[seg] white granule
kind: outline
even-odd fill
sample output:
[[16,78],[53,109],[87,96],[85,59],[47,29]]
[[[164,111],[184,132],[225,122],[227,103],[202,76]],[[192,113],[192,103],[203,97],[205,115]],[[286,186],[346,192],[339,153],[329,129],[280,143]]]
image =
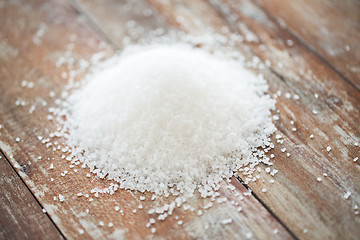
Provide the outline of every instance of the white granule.
[[351,193],[350,191],[347,191],[343,196],[344,199],[348,199],[350,197]]
[[72,93],[64,102],[65,108],[61,112],[66,118],[63,131],[69,133],[64,135],[74,157],[84,163],[101,178],[106,177],[118,181],[121,188],[142,191],[148,191],[160,194],[174,193],[193,193],[197,188],[201,193],[201,187],[215,186],[224,178],[232,177],[233,172],[246,165],[253,166],[262,161],[255,156],[260,156],[258,148],[271,146],[268,137],[276,130],[270,118],[270,110],[274,109],[275,101],[267,94],[268,86],[262,76],[257,76],[245,69],[239,62],[220,54],[211,54],[204,50],[193,48],[184,44],[158,45],[130,48],[100,71],[95,72],[84,81],[82,87]]
[[221,224],[225,225],[228,224],[232,223],[232,218],[227,218],[229,219],[225,219],[221,221]]
[[327,146],[326,150],[328,151],[326,152],[330,152],[332,148],[329,146]]
[[66,199],[65,198],[63,195],[59,194],[59,201],[62,202]]

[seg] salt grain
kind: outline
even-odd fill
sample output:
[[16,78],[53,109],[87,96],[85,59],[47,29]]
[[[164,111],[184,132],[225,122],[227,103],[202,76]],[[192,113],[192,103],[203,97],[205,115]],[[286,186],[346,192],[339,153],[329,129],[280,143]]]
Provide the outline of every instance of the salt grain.
[[343,196],[344,199],[348,199],[350,197],[351,193],[350,191],[347,191]]

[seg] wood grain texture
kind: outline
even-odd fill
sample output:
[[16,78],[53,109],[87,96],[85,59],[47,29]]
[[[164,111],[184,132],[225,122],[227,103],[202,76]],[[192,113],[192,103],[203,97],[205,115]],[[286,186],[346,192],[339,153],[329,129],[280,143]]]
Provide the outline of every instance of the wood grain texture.
[[319,54],[350,81],[360,89],[360,49],[359,45],[360,33],[360,2],[355,0],[347,0],[343,1],[331,0],[318,0],[314,1],[310,0],[302,1],[295,0],[293,1],[271,0],[258,0],[265,9],[279,21],[284,28],[287,28],[304,43]]
[[[105,58],[114,55],[114,50],[101,40],[101,29],[90,27],[86,18],[66,1],[52,0],[39,0],[33,1],[17,0],[1,4],[0,15],[3,22],[0,32],[0,45],[1,49],[0,60],[0,125],[0,146],[14,167],[56,224],[65,237],[71,239],[119,239],[123,238],[134,239],[157,238],[196,239],[243,239],[251,235],[251,239],[293,239],[278,221],[251,195],[240,200],[239,195],[247,194],[248,190],[237,181],[230,182],[236,188],[232,190],[226,187],[228,183],[224,183],[221,193],[226,199],[224,203],[214,202],[212,207],[199,217],[196,212],[211,200],[196,196],[189,200],[194,209],[187,210],[179,207],[165,222],[157,221],[154,226],[158,230],[154,237],[145,226],[150,217],[157,218],[156,214],[151,216],[145,211],[157,204],[162,204],[166,200],[151,201],[148,194],[145,201],[140,201],[137,192],[117,191],[113,196],[101,195],[97,198],[90,192],[95,187],[104,188],[109,186],[109,182],[95,177],[85,177],[88,170],[78,167],[70,168],[68,162],[62,158],[62,151],[53,151],[52,147],[47,147],[38,140],[38,136],[45,137],[56,128],[55,124],[47,119],[48,109],[53,106],[64,90],[69,76],[74,76],[75,81],[86,73],[88,65],[96,64],[98,56]],[[133,18],[133,14],[125,15],[118,22],[118,26],[126,24]],[[34,83],[34,87],[30,88],[20,86],[24,80]],[[141,24],[158,24],[156,19],[149,18]],[[220,222],[228,217],[233,219],[232,224],[224,225]],[[117,205],[123,210],[124,215],[114,210]],[[90,196],[77,197],[77,193],[89,194]],[[184,225],[178,225],[178,219],[184,220]],[[66,199],[59,202],[59,193]],[[238,206],[232,204],[233,200],[240,201]],[[138,208],[140,202],[143,206],[143,211]],[[242,212],[236,211],[239,206],[243,208]],[[60,176],[65,170],[69,172],[64,176]],[[109,222],[114,223],[114,227],[108,227]],[[54,91],[55,96],[51,97],[50,91]],[[54,164],[54,170],[49,167]],[[100,226],[101,220],[105,226]],[[135,208],[137,213],[132,213]],[[272,233],[276,229],[278,233]]]
[[[280,90],[284,93],[278,100],[277,106],[280,111],[280,120],[276,124],[280,134],[284,136],[286,143],[274,150],[276,166],[280,171],[276,177],[276,183],[266,194],[261,191],[264,186],[260,181],[248,184],[262,200],[299,238],[310,239],[356,239],[360,234],[360,226],[359,217],[354,214],[354,207],[359,205],[360,200],[359,195],[360,190],[359,167],[358,163],[354,163],[353,159],[359,155],[359,147],[354,144],[359,142],[359,109],[360,97],[358,91],[344,80],[325,63],[271,19],[260,9],[250,1],[210,1],[221,18],[217,18],[206,3],[188,1],[169,4],[158,1],[150,1],[172,22],[180,16],[187,22],[183,26],[195,26],[198,31],[207,27],[226,26],[244,36],[245,44],[239,44],[239,50],[250,58],[256,54],[263,62],[270,61],[272,67],[264,73],[269,81],[272,93]],[[288,91],[293,97],[295,93],[300,96],[300,100],[288,99],[285,95]],[[352,193],[351,198],[346,201],[342,196],[348,191]],[[287,157],[280,150],[284,146],[292,157]],[[294,43],[291,48],[287,43],[290,38]],[[333,149],[329,152],[325,151],[328,145]],[[314,139],[308,138],[311,134],[315,135]],[[313,115],[313,109],[320,113]],[[319,176],[323,181],[316,181]],[[293,126],[289,121],[295,121]],[[296,131],[291,130],[296,127]],[[328,177],[322,175],[326,173]]]
[[49,218],[43,211],[41,207],[21,179],[16,173],[2,154],[0,152],[0,193],[1,191],[0,200],[0,239],[8,240],[15,239],[64,239]]

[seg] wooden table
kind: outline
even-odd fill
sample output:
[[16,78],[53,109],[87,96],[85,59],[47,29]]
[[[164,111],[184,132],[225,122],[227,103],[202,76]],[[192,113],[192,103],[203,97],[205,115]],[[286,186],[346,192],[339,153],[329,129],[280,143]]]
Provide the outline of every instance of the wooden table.
[[[122,1],[110,0],[1,0],[0,5],[0,183],[0,239],[136,239],[317,239],[360,239],[360,161],[355,161],[360,155],[360,113],[360,2],[355,0],[338,1],[334,0],[254,0],[185,0],[181,1],[147,0]],[[235,33],[243,36],[244,41],[236,44],[236,49],[249,60],[256,56],[267,66],[261,71],[268,80],[272,94],[279,90],[283,93],[278,99],[277,107],[280,111],[280,119],[275,123],[285,142],[272,152],[275,156],[274,165],[280,171],[273,177],[263,171],[259,173],[261,181],[243,184],[236,179],[224,183],[219,193],[227,199],[222,203],[216,203],[202,214],[182,208],[175,209],[173,215],[164,221],[157,221],[152,227],[156,228],[155,235],[145,226],[150,217],[158,217],[145,211],[154,204],[149,195],[142,202],[137,193],[123,190],[116,191],[114,195],[100,195],[97,199],[89,192],[95,187],[103,188],[109,185],[108,181],[86,176],[88,170],[79,167],[71,168],[59,150],[55,152],[38,140],[38,136],[46,136],[55,126],[48,118],[48,110],[62,93],[69,77],[74,76],[75,81],[86,73],[87,67],[111,56],[130,42],[135,43],[151,31],[158,28],[166,32],[180,30],[192,35],[200,35],[212,28],[214,32],[225,34]],[[200,208],[210,200],[194,196],[189,203]],[[236,197],[233,191],[247,196],[240,202],[241,212],[231,201]],[[220,224],[226,218],[232,218],[231,224]],[[284,146],[290,156],[280,152]],[[92,195],[78,197],[78,192]],[[59,194],[65,197],[64,201],[59,201]],[[124,211],[115,211],[115,205]],[[65,170],[70,173],[60,176]],[[141,202],[143,209],[137,209]],[[264,185],[268,190],[263,193]],[[178,224],[179,218],[184,224]],[[296,94],[300,99],[293,99]]]

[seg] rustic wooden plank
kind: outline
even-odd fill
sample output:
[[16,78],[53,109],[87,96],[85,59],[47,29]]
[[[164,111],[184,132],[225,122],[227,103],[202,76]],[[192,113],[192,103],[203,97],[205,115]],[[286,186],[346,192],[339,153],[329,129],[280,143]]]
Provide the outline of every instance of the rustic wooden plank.
[[[131,239],[142,239],[153,236],[145,226],[151,217],[146,211],[158,203],[149,200],[150,196],[144,201],[140,201],[138,193],[127,191],[117,191],[113,196],[101,195],[97,198],[89,192],[95,187],[102,188],[109,186],[109,182],[92,177],[86,178],[87,170],[78,167],[70,168],[67,162],[62,159],[62,152],[49,149],[36,138],[40,136],[45,136],[57,127],[47,119],[48,108],[52,106],[64,89],[69,75],[75,75],[75,81],[88,71],[83,66],[101,56],[108,57],[115,52],[100,39],[99,33],[90,28],[88,22],[65,1],[52,0],[48,1],[42,0],[30,1],[18,0],[2,4],[0,11],[3,20],[0,35],[1,52],[0,57],[0,104],[0,146],[14,167],[67,239],[118,239],[123,237]],[[236,181],[232,181],[235,190],[228,189],[225,182],[221,194],[227,198],[223,204],[215,202],[213,207],[198,217],[196,209],[202,209],[209,199],[202,200],[198,195],[190,200],[195,211],[178,208],[165,222],[157,221],[155,225],[157,232],[155,237],[185,239],[201,238],[206,239],[244,239],[251,234],[253,239],[288,239],[292,238],[279,222],[255,199],[251,195],[241,200],[236,195],[247,195],[247,189]],[[133,14],[124,14],[117,26],[125,24],[132,19]],[[222,226],[221,221],[231,216],[234,223]],[[32,88],[20,86],[24,80],[35,83]],[[232,202],[235,198],[243,209],[240,213]],[[132,212],[141,202],[145,211],[138,210],[136,214]],[[150,25],[157,21],[151,18],[141,23]],[[116,205],[123,209],[124,215],[114,210]],[[178,225],[175,216],[184,221],[183,225]],[[59,202],[59,193],[66,199]],[[76,196],[80,192],[86,195],[81,197]],[[65,170],[69,172],[64,176],[60,176]],[[50,91],[54,91],[55,97],[50,96]],[[114,227],[107,227],[111,221]],[[105,226],[100,226],[100,221],[104,222]],[[272,233],[277,228],[278,234]],[[54,164],[54,170],[49,167]],[[35,109],[32,113],[33,105]]]
[[16,173],[9,163],[5,158],[1,152],[0,154],[0,212],[1,216],[0,221],[0,239],[63,239],[62,235],[61,235],[47,215],[44,213],[42,208],[18,175]]
[[[264,70],[273,93],[280,90],[284,93],[278,100],[277,106],[280,111],[280,119],[277,123],[278,133],[284,136],[285,141],[283,145],[275,149],[275,165],[280,171],[276,176],[276,183],[266,193],[262,192],[264,185],[261,181],[248,184],[262,200],[299,238],[320,239],[356,239],[360,234],[359,218],[355,213],[360,201],[359,194],[360,190],[359,165],[352,160],[359,155],[359,118],[360,97],[358,91],[344,80],[325,63],[284,30],[275,22],[268,18],[266,14],[250,1],[226,1],[228,5],[220,1],[210,1],[221,17],[215,20],[214,15],[207,5],[199,1],[195,2],[189,1],[170,3],[153,0],[152,3],[172,22],[176,19],[183,19],[182,26],[192,26],[184,29],[192,33],[201,31],[209,26],[218,27],[217,31],[226,30],[226,26],[244,36],[245,43],[239,43],[239,50],[251,59],[256,54],[265,64],[268,60],[271,64],[270,71]],[[292,95],[297,94],[301,98],[296,101],[285,96],[287,92]],[[288,157],[279,150],[284,146],[291,155]],[[346,200],[342,197],[347,191],[352,193],[350,198]],[[329,153],[326,149],[327,145],[333,147]],[[265,174],[259,174],[265,176],[265,182],[269,181]],[[314,139],[309,138],[310,134],[314,134]],[[222,22],[221,18],[226,18],[226,23]],[[313,110],[317,110],[318,114],[314,115]],[[316,181],[319,176],[323,181]],[[293,44],[289,44],[289,38]],[[291,130],[296,127],[296,131]],[[326,172],[327,177],[323,176]]]
[[313,1],[309,0],[303,1],[259,0],[262,6],[281,23],[282,27],[287,28],[296,36],[308,45],[317,53],[319,54],[337,70],[360,89],[360,50],[359,46],[360,32],[360,2],[355,0],[338,1],[334,0],[321,0]]

